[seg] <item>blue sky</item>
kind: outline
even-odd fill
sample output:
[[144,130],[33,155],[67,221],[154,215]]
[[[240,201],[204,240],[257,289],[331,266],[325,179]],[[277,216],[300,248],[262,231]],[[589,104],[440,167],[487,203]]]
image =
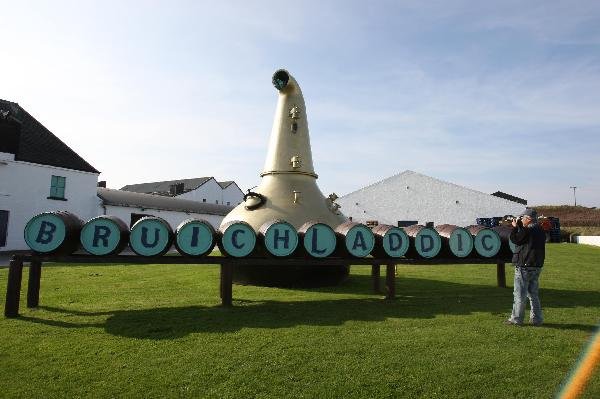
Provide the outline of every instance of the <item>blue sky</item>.
[[0,98],[16,101],[99,170],[110,188],[142,182],[215,175],[218,180],[235,180],[243,190],[259,183],[278,94],[269,82],[274,71],[283,66],[300,82],[306,101],[315,168],[322,192],[344,194],[408,169],[485,192],[502,191],[528,199],[532,205],[573,203],[572,186],[577,186],[577,204],[600,207],[600,2],[591,1],[509,1],[487,2],[450,1],[296,2],[73,1],[17,2],[0,0],[2,15],[0,57]]

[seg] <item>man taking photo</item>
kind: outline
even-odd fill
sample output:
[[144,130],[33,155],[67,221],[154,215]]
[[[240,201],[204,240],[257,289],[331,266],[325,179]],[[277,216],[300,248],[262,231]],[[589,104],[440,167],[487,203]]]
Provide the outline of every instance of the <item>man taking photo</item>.
[[537,327],[543,323],[543,316],[538,292],[539,286],[538,280],[544,263],[545,255],[545,234],[537,222],[537,212],[533,209],[527,209],[520,217],[512,222],[513,228],[509,239],[516,245],[512,260],[515,267],[514,286],[514,299],[512,313],[509,319],[504,322],[508,325],[523,326],[526,301],[528,297],[530,304],[530,324]]

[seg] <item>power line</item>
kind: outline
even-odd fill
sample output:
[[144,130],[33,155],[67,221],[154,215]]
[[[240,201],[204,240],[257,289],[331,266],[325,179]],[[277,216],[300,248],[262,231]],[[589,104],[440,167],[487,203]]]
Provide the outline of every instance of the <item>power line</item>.
[[577,206],[576,197],[576,189],[579,187],[575,186],[570,186],[571,189],[573,189],[574,199],[574,206]]

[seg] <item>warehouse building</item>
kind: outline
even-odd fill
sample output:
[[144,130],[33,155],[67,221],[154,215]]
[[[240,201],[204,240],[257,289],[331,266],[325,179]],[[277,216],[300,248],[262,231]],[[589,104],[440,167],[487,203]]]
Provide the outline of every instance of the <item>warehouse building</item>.
[[396,225],[433,222],[435,224],[454,224],[460,226],[466,226],[476,224],[477,218],[520,214],[526,208],[524,204],[464,187],[427,176],[413,171],[408,170],[341,197],[336,201],[341,207],[341,211],[347,216],[358,222]]
[[145,194],[98,187],[97,195],[101,201],[102,210],[100,214],[116,216],[131,226],[139,219],[146,216],[154,216],[165,219],[174,230],[184,220],[192,218],[207,220],[213,227],[218,228],[224,216],[232,210],[231,206],[212,204],[177,198],[152,194]]

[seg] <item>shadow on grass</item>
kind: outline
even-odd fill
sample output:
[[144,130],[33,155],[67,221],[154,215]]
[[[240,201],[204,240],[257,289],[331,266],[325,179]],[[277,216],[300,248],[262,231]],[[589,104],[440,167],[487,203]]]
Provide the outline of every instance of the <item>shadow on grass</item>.
[[[45,311],[78,317],[89,317],[108,316],[103,322],[80,323],[27,316],[20,319],[36,323],[67,328],[99,327],[116,336],[149,339],[175,339],[194,333],[213,333],[234,332],[246,328],[262,328],[269,329],[286,328],[301,325],[324,326],[337,326],[349,321],[382,321],[389,318],[429,319],[439,315],[466,315],[482,312],[497,316],[500,324],[503,315],[508,315],[512,302],[512,290],[484,285],[473,285],[414,278],[404,278],[397,281],[397,300],[385,300],[378,298],[337,299],[298,301],[257,301],[240,298],[236,300],[234,286],[234,308],[200,306],[174,307],[101,312],[88,312],[52,307],[39,307]],[[567,291],[552,289],[541,289],[543,307],[552,308],[600,307],[600,293],[587,291]],[[371,279],[367,276],[351,276],[344,286],[330,288],[332,293],[346,292],[361,293],[369,292]],[[595,329],[595,324],[546,324],[543,328],[579,330],[591,332]]]

